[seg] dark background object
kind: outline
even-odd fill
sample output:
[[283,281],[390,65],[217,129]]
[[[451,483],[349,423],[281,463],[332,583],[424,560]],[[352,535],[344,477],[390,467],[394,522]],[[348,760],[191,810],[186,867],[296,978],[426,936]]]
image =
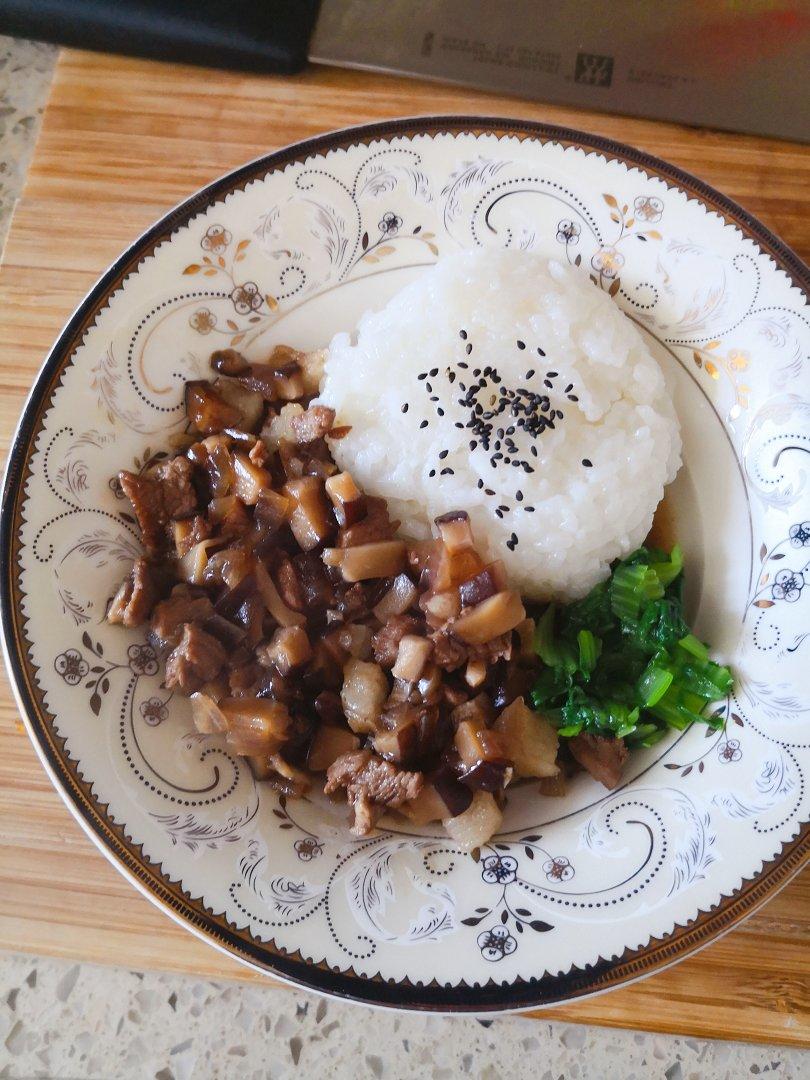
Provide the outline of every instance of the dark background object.
[[0,32],[86,49],[216,67],[290,74],[300,70],[307,62],[307,49],[319,8],[318,0],[147,0],[0,0]]

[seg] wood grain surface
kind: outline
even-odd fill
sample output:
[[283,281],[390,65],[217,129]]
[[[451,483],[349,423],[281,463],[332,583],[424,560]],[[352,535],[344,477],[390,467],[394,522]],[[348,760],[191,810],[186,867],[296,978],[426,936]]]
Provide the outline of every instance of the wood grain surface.
[[[810,249],[810,153],[798,145],[550,107],[477,92],[316,67],[294,78],[244,76],[66,51],[62,56],[25,193],[16,211],[0,276],[0,449],[4,454],[33,377],[64,321],[96,277],[140,231],[184,196],[235,166],[285,144],[337,127],[404,115],[448,113],[511,116],[577,127],[633,144],[689,170],[736,199],[806,258]],[[24,732],[7,683],[0,688],[0,947],[77,959],[230,978],[263,979],[180,929],[133,889],[93,846],[55,793]],[[542,1012],[543,1017],[686,1034],[810,1045],[808,950],[810,939],[810,878],[794,881],[752,917],[699,954],[648,979],[598,997]]]

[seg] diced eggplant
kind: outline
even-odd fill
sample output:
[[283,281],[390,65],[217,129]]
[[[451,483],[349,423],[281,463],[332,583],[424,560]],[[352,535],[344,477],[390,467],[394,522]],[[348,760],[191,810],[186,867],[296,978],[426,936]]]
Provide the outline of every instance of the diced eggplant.
[[522,697],[518,697],[502,711],[492,729],[500,734],[506,756],[513,762],[516,777],[554,777],[560,772],[556,762],[558,748],[558,736],[555,728],[544,716],[531,710],[526,706]]
[[185,385],[185,408],[188,421],[198,431],[204,435],[215,434],[230,426],[238,425],[241,419],[241,412],[228,403],[215,391],[210,383],[203,381],[190,381]]
[[474,606],[488,599],[505,588],[505,575],[498,572],[498,567],[502,568],[503,564],[499,562],[484,567],[480,572],[460,584],[458,589],[462,607]]
[[474,791],[470,806],[462,814],[444,819],[443,825],[451,839],[464,851],[472,851],[483,846],[498,830],[502,822],[502,813],[492,794],[482,790]]
[[378,725],[384,704],[389,692],[388,680],[379,665],[351,658],[345,665],[343,684],[341,691],[341,703],[349,726],[357,733],[371,733],[377,730]]
[[366,497],[357,487],[349,472],[340,472],[328,478],[325,484],[326,493],[331,500],[336,521],[341,528],[353,525],[365,516],[367,507]]
[[196,731],[202,734],[225,734],[229,727],[229,723],[216,701],[201,691],[190,695],[190,700],[192,711],[192,718]]
[[456,772],[449,765],[444,764],[432,774],[431,781],[439,797],[446,806],[446,810],[442,815],[442,819],[449,817],[455,817],[465,812],[472,802],[473,797],[470,789],[459,782]]
[[295,573],[299,583],[305,609],[314,617],[315,613],[332,607],[336,600],[335,588],[327,572],[321,559],[314,553],[302,552],[295,556],[292,561]]
[[279,702],[268,699],[231,697],[220,700],[218,707],[228,723],[226,738],[229,748],[234,752],[245,756],[274,753],[282,746],[290,723],[288,708]]
[[383,499],[366,496],[366,515],[359,521],[352,525],[340,529],[338,541],[340,547],[348,548],[392,539],[399,525],[399,521],[392,521],[389,515],[387,505]]
[[340,695],[332,691],[326,690],[320,692],[315,699],[314,707],[318,717],[323,723],[342,726],[345,722]]
[[199,585],[203,584],[205,569],[209,558],[208,554],[209,550],[218,548],[222,544],[222,540],[218,538],[209,538],[200,542],[190,549],[177,563],[177,572],[179,577],[190,584]]
[[276,369],[275,389],[276,395],[280,400],[289,401],[297,400],[304,395],[305,385],[302,369],[296,360]]
[[450,555],[455,555],[462,551],[474,548],[474,541],[469,516],[466,511],[452,511],[436,518],[435,523],[439,530],[440,536]]
[[449,717],[454,728],[465,722],[471,723],[475,728],[484,728],[489,726],[495,715],[490,699],[484,692],[474,698],[466,700],[454,708]]
[[303,626],[306,622],[306,618],[302,613],[294,611],[285,604],[268,572],[260,560],[256,560],[254,572],[256,579],[256,583],[267,610],[281,626]]
[[325,561],[330,565],[339,565],[344,581],[355,582],[384,577],[391,577],[398,574],[405,568],[405,543],[397,540],[388,540],[364,544],[351,548],[339,549],[342,553],[338,562],[329,561],[335,557],[331,553]]
[[290,498],[292,506],[290,518],[290,527],[300,547],[305,551],[310,551],[325,544],[333,532],[333,526],[330,521],[329,509],[324,494],[324,484],[319,478],[311,476],[303,476],[298,479],[288,480],[284,487],[284,494]]
[[[448,816],[449,810],[447,805],[431,782],[426,781],[420,793],[416,798],[405,803],[399,808],[402,814],[415,825],[420,826],[439,821]],[[472,799],[471,793],[465,788],[461,788],[466,794],[468,804]]]
[[218,529],[223,538],[243,537],[251,528],[251,521],[244,504],[236,495],[229,495],[222,498],[212,500],[208,507],[208,515],[210,523]]
[[242,379],[214,379],[214,389],[225,402],[240,413],[238,423],[226,425],[229,428],[254,434],[258,430],[264,415],[264,399],[262,395],[244,385]]
[[236,545],[225,548],[210,555],[202,574],[202,584],[217,586],[223,585],[229,589],[233,589],[246,577],[253,572],[254,557],[251,551],[242,545]]
[[292,626],[276,628],[272,640],[259,652],[259,659],[261,663],[272,663],[282,675],[287,676],[294,670],[306,665],[312,657],[312,649],[306,631],[300,626]]
[[199,515],[192,517],[171,522],[172,534],[176,554],[179,560],[185,555],[197,544],[206,539],[210,538],[211,532],[210,527],[204,516]]
[[250,365],[243,355],[233,348],[217,350],[210,357],[211,368],[221,375],[233,377],[242,374],[248,370]]
[[283,602],[297,612],[304,612],[307,606],[300,580],[292,561],[285,556],[281,560],[275,569],[274,578],[279,593]]
[[401,573],[395,577],[391,587],[373,609],[375,615],[381,622],[385,622],[393,615],[399,615],[404,613],[415,604],[418,598],[418,590],[406,573]]
[[357,735],[346,728],[323,722],[316,731],[311,744],[307,760],[307,767],[314,772],[326,771],[333,762],[343,754],[359,748],[360,740]]
[[266,486],[260,493],[256,503],[254,512],[255,532],[260,539],[265,539],[276,534],[288,518],[291,511],[291,500],[287,497]]
[[459,778],[461,782],[473,789],[492,791],[502,790],[511,781],[512,767],[499,733],[490,729],[477,727],[472,721],[463,721],[456,729],[454,742],[463,770]]
[[414,682],[419,679],[432,653],[433,643],[428,639],[415,635],[405,635],[400,639],[396,662],[392,669],[392,675],[407,682]]
[[234,492],[240,498],[242,502],[249,506],[257,504],[261,491],[272,486],[272,478],[267,471],[254,465],[246,454],[240,451],[233,453],[234,483]]
[[269,782],[271,786],[289,798],[302,798],[311,789],[311,779],[307,773],[288,762],[279,752],[266,755],[250,756],[248,762],[257,780]]
[[515,591],[502,591],[479,604],[466,610],[453,624],[453,633],[459,638],[469,644],[482,644],[510,631],[526,618],[526,613],[519,593]]
[[424,669],[417,683],[416,689],[424,702],[433,704],[439,700],[441,696],[443,687],[442,670],[436,665],[432,663],[428,663]]

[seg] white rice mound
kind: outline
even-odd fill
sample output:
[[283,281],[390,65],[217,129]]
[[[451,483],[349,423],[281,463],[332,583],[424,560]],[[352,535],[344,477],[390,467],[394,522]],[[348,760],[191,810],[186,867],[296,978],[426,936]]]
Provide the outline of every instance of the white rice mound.
[[[651,527],[654,511],[680,466],[680,429],[661,370],[635,327],[606,293],[593,285],[584,272],[529,252],[476,250],[446,257],[395,296],[381,311],[364,314],[354,335],[339,333],[329,347],[320,401],[337,410],[337,424],[352,426],[349,435],[331,444],[335,460],[368,493],[386,498],[404,536],[425,537],[435,516],[460,508],[470,513],[477,545],[490,558],[504,559],[511,582],[530,598],[570,600],[581,597],[608,575],[610,562],[640,546]],[[470,450],[472,409],[457,402],[486,367],[495,368],[502,383],[489,382],[476,398],[486,412],[499,388],[526,389],[550,396],[550,407],[563,413],[553,427],[531,437],[518,427],[512,437],[519,454],[534,472],[493,459],[495,432],[488,452],[480,445]],[[506,413],[493,420],[494,428],[507,428],[515,420]],[[543,384],[554,371],[551,390]]]

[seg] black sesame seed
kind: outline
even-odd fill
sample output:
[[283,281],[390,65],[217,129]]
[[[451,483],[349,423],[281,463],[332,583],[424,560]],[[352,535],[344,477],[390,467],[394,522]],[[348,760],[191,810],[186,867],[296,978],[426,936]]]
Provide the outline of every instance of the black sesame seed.
[[524,472],[528,474],[533,474],[535,470],[529,464],[524,462],[523,465]]
[[486,494],[491,497],[495,495],[495,494],[494,490],[487,488],[486,487],[485,492]]
[[425,387],[428,393],[432,393],[433,388],[430,382],[426,382]]
[[443,408],[439,407],[436,410],[439,417],[443,417],[445,415],[444,410]]
[[436,469],[431,469],[429,472],[429,477],[435,477],[436,473]]
[[531,451],[532,456],[537,457],[538,455],[537,447],[533,444],[530,448],[530,453]]
[[518,490],[515,497],[518,502],[522,502],[524,497],[522,491]]
[[509,508],[508,505],[504,504],[500,504],[499,509],[500,509],[505,512],[507,512]]
[[536,351],[541,357],[545,357],[546,355],[545,351],[542,348],[538,347]]
[[477,368],[473,369],[473,376],[478,378],[481,374],[481,370],[480,368]]
[[428,426],[428,422],[427,420],[423,420],[419,425],[420,429],[424,429]]
[[469,366],[466,362],[462,361],[458,362],[458,367],[462,369],[467,370]]
[[427,377],[427,372],[423,372],[425,373],[420,373],[417,377],[419,381],[424,381]]
[[448,373],[448,380],[452,385],[455,381],[456,377],[456,373],[452,371]]
[[573,388],[573,384],[569,383],[565,388],[564,393],[569,393]]
[[553,385],[551,381],[547,378],[545,379],[544,380],[544,385],[550,389],[553,389]]
[[558,376],[558,372],[556,371],[548,371],[546,374],[548,378],[554,379]]
[[434,403],[439,401],[439,397],[435,395],[431,395],[429,399],[430,401]]
[[518,350],[524,350],[526,347],[525,342],[519,340],[516,342]]
[[592,467],[592,462],[590,459],[584,458],[582,460],[582,464],[583,466],[588,468]]
[[528,505],[524,508],[526,512],[535,512],[535,508],[536,507]]
[[401,407],[401,411],[403,414],[408,412],[409,407],[409,403],[404,403]]
[[466,340],[467,338],[467,334],[466,330],[461,330],[459,331],[459,335],[462,340]]
[[495,513],[498,518],[501,519],[503,518],[503,512],[499,509],[501,508],[496,508]]
[[531,379],[535,374],[535,369],[530,369],[525,373],[525,378],[527,381]]
[[472,351],[473,348],[472,343],[468,342],[465,348],[466,354],[469,355]]
[[564,415],[562,411],[558,409],[556,411],[556,417],[559,419],[563,419]]
[[578,400],[579,400],[577,396],[573,394],[568,394],[567,396],[570,401],[574,402],[578,402]]
[[479,490],[483,488],[484,484],[483,480],[479,478],[477,482],[477,487]]
[[454,471],[451,467],[446,467],[441,470],[440,475],[454,475]]
[[448,455],[449,451],[446,449],[441,451],[438,455],[438,456],[440,460],[444,460]]

